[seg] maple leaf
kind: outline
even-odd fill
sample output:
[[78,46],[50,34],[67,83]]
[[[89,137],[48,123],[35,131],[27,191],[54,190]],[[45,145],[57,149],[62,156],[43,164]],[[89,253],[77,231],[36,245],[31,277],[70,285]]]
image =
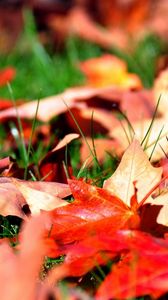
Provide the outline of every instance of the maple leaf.
[[152,91],[150,90],[144,90],[141,89],[137,91],[129,91],[129,90],[124,92],[121,100],[120,107],[121,112],[127,113],[126,114],[126,115],[129,121],[132,125],[134,128],[134,122],[140,121],[142,124],[146,119],[150,119],[153,117],[155,109],[155,103]]
[[96,294],[96,300],[100,299],[105,300],[113,298],[118,299],[125,299],[132,298],[145,295],[152,295],[155,299],[168,291],[168,272],[166,267],[168,260],[168,244],[166,240],[155,238],[142,232],[131,232],[131,233],[122,231],[119,235],[122,235],[122,239],[126,241],[129,249],[129,253],[122,257],[122,260],[117,264],[113,265],[111,272],[107,275],[105,279],[100,286]]
[[139,231],[121,230],[112,233],[107,231],[101,232],[97,232],[98,235],[90,236],[74,245],[69,245],[63,266],[66,270],[66,275],[77,277],[82,276],[97,267],[101,268],[101,266],[107,265],[108,261],[113,261],[110,272],[108,273],[98,289],[95,299],[100,299],[104,300],[111,299],[126,299],[146,295],[150,295],[155,298],[167,292],[168,274],[167,268],[168,254],[168,244],[167,240],[156,238],[146,233]]
[[[46,122],[50,120],[54,117],[66,112],[70,109],[74,108],[78,109],[82,111],[88,107],[100,108],[100,107],[105,109],[108,111],[110,106],[111,108],[113,103],[119,103],[123,101],[127,103],[130,96],[132,103],[134,97],[137,98],[136,102],[139,107],[142,111],[141,105],[144,101],[143,107],[146,106],[146,110],[149,110],[148,115],[151,114],[152,107],[151,98],[151,94],[147,91],[143,91],[141,96],[140,91],[134,91],[122,90],[121,88],[117,88],[113,86],[103,87],[85,87],[77,87],[66,89],[63,93],[45,98],[41,99],[38,109],[37,115],[37,119]],[[35,117],[37,108],[38,101],[35,100],[30,102],[18,105],[17,106],[18,114],[21,119],[32,119]],[[12,117],[16,117],[16,109],[14,108],[5,109],[0,112],[0,118],[2,121]],[[131,102],[129,106],[131,107]]]
[[[100,45],[104,48],[111,48],[113,44],[125,49],[128,42],[125,32],[124,33],[118,28],[114,28],[114,30],[107,30],[104,28],[102,29],[83,8],[78,5],[70,10],[69,14],[65,16],[59,15],[50,17],[48,24],[52,31],[58,33],[56,34],[62,37],[65,37],[65,35],[76,35],[83,39],[90,41],[94,43],[98,43]],[[77,25],[80,24],[80,26]]]
[[[129,252],[129,245],[126,240],[127,239],[122,237],[125,235],[118,231],[109,231],[104,228],[104,232],[102,231],[97,231],[97,234],[95,235],[88,236],[74,245],[69,245],[66,252],[66,256],[64,262],[64,266],[66,267],[68,276],[82,276],[97,266],[106,265],[110,261],[117,257],[119,257],[125,253]],[[128,233],[127,231],[126,235],[127,237]]]
[[160,102],[158,107],[158,111],[163,114],[161,115],[167,117],[167,110],[168,106],[167,102],[168,90],[167,84],[168,76],[168,69],[166,69],[159,73],[159,74],[155,80],[154,83],[153,91],[154,95],[155,103],[157,104],[159,98],[160,98]]
[[[147,156],[143,151],[138,141],[135,139],[125,153],[117,170],[111,177],[104,182],[103,188],[99,188],[86,183],[81,180],[69,180],[68,182],[73,196],[75,200],[67,206],[58,208],[50,212],[52,219],[53,226],[49,236],[58,242],[60,246],[60,254],[65,253],[68,248],[68,244],[84,239],[89,235],[94,235],[99,232],[108,231],[112,233],[118,229],[138,229],[142,228],[146,231],[153,231],[154,234],[158,233],[161,235],[167,228],[167,224],[163,219],[162,215],[165,215],[167,207],[165,199],[157,198],[153,199],[151,196],[160,183],[162,172],[162,168],[154,168],[150,163]],[[151,222],[144,222],[149,214]],[[58,248],[56,253],[59,254]],[[163,224],[163,227],[158,225]]]
[[[100,138],[96,138],[98,139],[94,139],[94,144],[97,158],[99,162],[100,163],[101,163],[105,160],[106,156],[107,155],[111,154],[112,155],[117,155],[121,156],[122,152],[120,148],[120,145],[118,141],[112,139]],[[93,157],[91,157],[91,154],[89,149],[85,142],[82,141],[82,143],[80,151],[81,153],[80,158],[82,162],[85,162],[87,159],[87,164],[89,164],[93,161]],[[87,142],[92,149],[93,146],[93,139],[92,139],[88,137],[87,140]]]
[[[16,300],[23,298],[23,294],[25,300],[47,300],[50,294],[57,299],[61,299],[61,291],[55,286],[58,280],[66,276],[66,267],[63,266],[55,268],[47,274],[43,274],[43,262],[45,257],[50,249],[44,238],[45,230],[45,225],[46,223],[51,225],[50,219],[43,215],[32,217],[29,220],[24,222],[20,233],[19,234],[19,243],[16,247],[16,249],[11,248],[5,239],[1,241],[0,248],[0,280],[2,285],[1,288],[1,300],[7,300],[11,299]],[[68,299],[70,300],[77,299],[72,297],[71,290]],[[40,279],[40,275],[46,275],[43,280]],[[73,295],[76,295],[75,290]]]
[[134,187],[133,182],[136,182],[137,194],[137,200],[139,204],[142,199],[146,196],[153,186],[154,187],[161,180],[162,172],[162,168],[156,168],[151,165],[147,156],[144,152],[137,140],[134,140],[123,155],[121,162],[114,174],[104,182],[103,187],[104,189],[108,190],[111,194],[115,195],[119,198],[126,204],[130,206],[131,198],[134,193]]
[[67,196],[71,193],[67,184],[63,184],[51,182],[37,182],[21,181],[15,178],[1,177],[0,180],[0,214],[4,216],[10,215],[14,215],[25,219],[27,214],[36,214],[40,213],[40,210],[50,210],[58,206],[69,204],[67,202],[61,199],[62,198]]
[[79,67],[80,67],[81,71],[86,75],[87,80],[87,84],[93,86],[105,86],[112,85],[127,89],[132,88],[141,88],[142,86],[141,82],[139,78],[136,74],[131,74],[127,72],[127,67],[125,62],[115,56],[108,54],[104,54],[104,55],[98,58],[92,58],[80,63]]
[[97,232],[97,235],[88,237],[74,245],[69,245],[65,259],[65,260],[62,266],[66,269],[66,275],[77,277],[82,276],[97,267],[101,268],[101,266],[107,265],[108,261],[113,261],[110,272],[108,273],[98,289],[95,299],[100,299],[104,300],[111,299],[126,299],[146,295],[150,295],[156,298],[168,291],[167,285],[168,281],[167,260],[168,262],[168,241],[160,238],[156,238],[146,233],[139,231],[121,230],[115,232],[111,235],[108,231],[101,232]]
[[[45,122],[58,115],[64,113],[65,121],[68,127],[68,133],[71,130],[75,132],[79,132],[69,111],[71,111],[86,136],[91,136],[90,127],[90,121],[93,117],[94,132],[103,134],[108,133],[113,139],[114,137],[113,132],[115,132],[115,127],[120,128],[121,126],[120,122],[117,117],[116,112],[125,110],[131,122],[138,120],[142,121],[142,117],[148,118],[152,117],[154,110],[154,103],[151,97],[151,92],[146,90],[142,91],[131,91],[119,88],[114,88],[114,86],[104,88],[83,87],[67,89],[61,94],[42,99],[39,104],[37,115],[37,119]],[[18,114],[21,119],[32,119],[35,117],[38,101],[33,101],[28,103],[22,104],[17,106],[17,110]],[[11,117],[16,118],[16,108],[9,108],[0,112],[0,120],[3,122],[7,122]],[[25,124],[24,132],[27,140],[30,134],[30,125],[29,127]],[[47,133],[44,134],[48,137]],[[92,114],[94,109],[94,115]],[[118,139],[118,136],[114,138]]]
[[32,219],[26,223],[22,232],[20,248],[20,252],[18,255],[14,253],[13,249],[6,243],[0,244],[0,278],[2,286],[1,287],[1,299],[4,300],[12,299],[15,300],[20,299],[24,296],[25,300],[35,299],[36,295],[38,282],[37,280],[44,256],[46,251],[45,248],[45,244],[43,238],[43,233],[45,220],[45,216],[41,216]]
[[[49,235],[57,240],[69,243],[75,240],[81,239],[84,236],[88,234],[88,228],[94,232],[94,223],[106,218],[117,219],[118,210],[121,214],[126,205],[116,197],[109,194],[109,192],[97,187],[87,184],[82,181],[76,180],[69,180],[68,182],[75,200],[66,207],[54,210],[49,213],[52,217],[53,225],[52,230]],[[125,219],[129,218],[131,212],[128,212],[128,216],[125,216]],[[121,217],[120,222],[119,227],[121,224]],[[71,227],[68,225],[71,224]]]
[[[68,89],[64,92],[58,95],[48,97],[41,100],[39,104],[38,111],[38,112],[36,112],[37,109],[37,100],[22,104],[17,106],[17,108],[18,114],[20,118],[32,119],[37,115],[37,119],[46,122],[53,118],[54,117],[66,111],[67,111],[67,106],[71,109],[71,108],[75,106],[75,107],[84,108],[85,106],[82,102],[89,97],[97,95],[100,91],[99,89],[82,87],[83,88],[74,88]],[[14,108],[10,108],[0,112],[0,119],[4,120],[12,117],[16,117],[16,109]],[[100,90],[105,93],[106,89],[104,88]],[[76,103],[77,98],[79,101],[79,103]],[[67,105],[66,107],[65,102]]]
[[[144,146],[146,143],[145,149],[146,147],[145,152],[147,153],[148,157],[151,157],[151,161],[158,161],[162,158],[165,157],[165,153],[168,153],[168,145],[166,136],[168,135],[168,131],[167,118],[162,117],[164,118],[156,118],[153,123],[151,128],[151,119],[147,119],[142,121],[134,122],[133,122],[132,126],[134,131],[133,135],[141,144],[148,131],[148,133],[145,143],[144,141]],[[129,143],[127,136],[131,139],[130,135],[130,131],[127,124],[123,123],[123,127],[121,125],[113,129],[109,135],[115,139],[118,140],[123,150],[127,148]],[[123,128],[124,127],[125,128],[123,131]]]

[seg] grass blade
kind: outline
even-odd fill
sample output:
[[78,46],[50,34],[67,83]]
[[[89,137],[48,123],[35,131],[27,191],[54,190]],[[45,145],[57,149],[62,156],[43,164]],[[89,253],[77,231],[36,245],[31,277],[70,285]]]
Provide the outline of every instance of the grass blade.
[[[142,147],[145,142],[144,149],[145,150],[146,150],[150,135],[150,131],[151,132],[154,121],[155,120],[158,109],[159,103],[160,105],[161,96],[161,94],[157,102],[157,103],[152,119],[148,129],[141,143],[141,145]],[[145,141],[146,139],[146,143]]]

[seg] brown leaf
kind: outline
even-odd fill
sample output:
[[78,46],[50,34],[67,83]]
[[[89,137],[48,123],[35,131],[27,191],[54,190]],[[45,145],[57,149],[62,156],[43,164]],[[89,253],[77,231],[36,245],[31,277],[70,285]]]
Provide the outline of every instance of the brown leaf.
[[37,182],[21,181],[15,178],[1,177],[0,182],[0,214],[4,216],[11,215],[15,215],[21,218],[25,218],[27,213],[30,214],[30,213],[35,214],[40,213],[40,210],[49,210],[54,208],[60,205],[65,205],[68,203],[60,199],[67,196],[71,193],[69,188],[67,185],[51,182]]
[[[110,155],[117,155],[121,156],[122,152],[119,142],[113,139],[108,139],[102,138],[94,139],[94,142],[91,138],[87,138],[87,142],[91,148],[92,150],[93,146],[93,142],[95,149],[97,158],[100,163],[102,163],[105,159],[107,157]],[[88,165],[93,159],[93,157],[91,155],[90,150],[88,147],[88,146],[84,140],[82,143],[82,145],[80,150],[81,152],[81,161],[84,162],[87,160]]]
[[[119,28],[115,28],[111,31],[100,27],[85,10],[78,6],[72,9],[67,16],[56,16],[52,15],[49,19],[49,26],[55,34],[55,35],[60,36],[64,38],[69,35],[71,36],[72,34],[80,37],[81,38],[89,41],[98,44],[104,48],[110,48],[114,45],[122,48],[126,47],[128,42],[126,34]],[[80,24],[80,26],[77,25]]]
[[162,113],[162,117],[163,115],[166,119],[168,112],[167,114],[168,108],[168,83],[167,85],[168,79],[168,69],[166,69],[162,71],[155,80],[153,89],[154,93],[155,106],[160,98],[159,106],[158,107],[158,111]]
[[141,121],[142,122],[146,119],[152,118],[155,108],[155,104],[153,95],[152,91],[145,90],[142,90],[138,91],[125,91],[121,100],[121,103],[120,108],[123,113],[125,113],[128,119],[131,123],[133,126],[133,122]]
[[24,183],[17,181],[19,180],[13,179],[12,181],[18,190],[23,196],[27,204],[32,215],[39,214],[41,210],[49,211],[54,209],[57,207],[59,207],[64,206],[68,204],[68,202],[64,201],[59,197],[54,196],[51,194],[35,189],[29,187]]
[[0,159],[0,172],[1,174],[4,170],[9,168],[10,162],[10,157],[6,157],[2,159]]
[[[52,118],[60,114],[65,112],[75,106],[77,108],[81,108],[81,109],[85,108],[85,104],[83,102],[89,98],[101,93],[111,90],[108,88],[98,88],[100,89],[94,88],[82,87],[80,88],[73,88],[65,90],[65,92],[55,96],[51,96],[40,100],[39,106],[37,114],[37,119],[46,122]],[[18,114],[20,118],[30,119],[34,119],[36,113],[37,107],[37,100],[31,102],[20,105],[17,108]],[[6,118],[17,117],[16,110],[15,108],[10,108],[0,112],[0,119],[3,120]]]
[[130,207],[130,202],[131,198],[134,193],[134,187],[133,183],[136,182],[136,187],[138,190],[137,194],[138,198],[137,199],[139,203],[148,193],[151,189],[155,185],[160,182],[162,174],[162,168],[154,168],[149,161],[148,157],[143,151],[138,141],[134,140],[133,142],[126,151],[123,156],[120,164],[114,174],[104,182],[103,187],[104,189],[108,190],[111,194],[115,195],[121,199],[126,204]]
[[[165,153],[168,153],[168,144],[166,136],[168,135],[168,130],[167,119],[165,118],[157,118],[155,119],[144,144],[147,143],[145,150],[149,158],[151,155],[151,161],[157,161],[162,158],[165,157]],[[113,129],[109,135],[114,138],[119,140],[120,143],[124,150],[128,147],[129,143],[128,139],[132,140],[133,136],[141,142],[142,142],[151,125],[151,120],[147,119],[147,120],[135,122],[132,125],[132,126],[134,130],[134,134],[133,131],[130,137],[130,128],[128,128],[128,124],[126,123],[127,122],[123,123],[124,130],[121,126]],[[157,141],[158,137],[160,139]]]

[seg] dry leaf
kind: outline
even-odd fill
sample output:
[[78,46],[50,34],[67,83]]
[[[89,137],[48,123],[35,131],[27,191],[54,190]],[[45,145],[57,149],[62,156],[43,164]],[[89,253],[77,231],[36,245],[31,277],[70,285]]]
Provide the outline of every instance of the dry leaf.
[[[63,93],[55,96],[51,96],[40,100],[39,106],[37,114],[37,119],[46,122],[52,118],[60,114],[65,112],[73,107],[84,109],[86,106],[83,102],[89,98],[97,95],[101,93],[107,92],[111,90],[110,88],[98,88],[100,89],[94,88],[83,87],[81,88],[74,88],[68,89]],[[17,108],[18,114],[20,118],[30,119],[34,119],[36,113],[38,101],[36,100],[31,102],[20,105]],[[0,119],[3,120],[7,118],[15,117],[17,116],[16,112],[16,108],[9,108],[0,113]]]
[[108,190],[111,194],[115,195],[119,198],[126,204],[130,207],[130,202],[131,198],[134,193],[134,187],[133,183],[136,182],[136,188],[138,189],[137,194],[137,199],[139,204],[144,197],[146,196],[151,189],[155,185],[160,182],[162,174],[162,168],[154,168],[149,161],[148,157],[143,151],[138,141],[134,140],[133,142],[126,151],[123,156],[120,164],[114,174],[104,182],[103,187],[104,189]]
[[42,211],[41,210],[49,211],[54,209],[57,207],[65,206],[69,203],[65,201],[58,197],[52,195],[43,191],[37,190],[29,187],[24,183],[17,181],[19,180],[13,179],[12,181],[13,183],[24,198],[27,204],[32,215],[38,214]]
[[39,274],[46,250],[45,245],[43,238],[44,229],[44,225],[46,221],[46,217],[42,216],[37,217],[32,219],[24,225],[24,228],[21,234],[20,253],[16,255],[13,250],[9,245],[5,244],[0,245],[0,270],[1,292],[1,300],[7,300],[11,299],[16,300],[20,299],[24,296],[24,300],[35,300],[37,295],[38,281],[37,279]]
[[73,133],[69,133],[71,134],[68,134],[57,144],[55,148],[48,152],[44,158],[39,162],[39,171],[42,178],[46,181],[58,181],[62,183],[67,183],[67,173],[65,172],[65,168],[63,162],[67,161],[68,165],[66,165],[67,171],[69,176],[70,176],[72,172],[69,157],[67,152],[66,154],[66,148],[70,142],[78,138],[80,134]]
[[142,87],[142,84],[140,78],[135,74],[128,73],[127,68],[127,66],[125,62],[117,57],[109,54],[104,54],[103,56],[96,58],[92,58],[85,61],[81,62],[79,66],[81,71],[86,75],[87,80],[87,84],[91,86],[103,87],[104,86],[109,86],[111,85],[120,87],[124,89],[138,89]]
[[[154,121],[152,126],[143,145],[145,145],[146,143],[145,150],[146,154],[147,152],[148,157],[151,157],[151,161],[157,161],[162,158],[165,157],[165,153],[168,153],[168,144],[167,140],[168,130],[167,119],[165,118],[156,118]],[[134,130],[134,134],[126,122],[123,122],[123,128],[122,126],[114,128],[109,135],[117,140],[118,139],[120,144],[124,151],[128,147],[129,143],[129,139],[130,141],[134,137],[140,141],[138,142],[142,142],[147,133],[149,129],[151,124],[151,120],[141,120],[143,121],[133,122],[132,126]]]
[[63,205],[68,203],[60,198],[67,197],[71,193],[69,188],[67,185],[58,183],[51,182],[37,182],[21,181],[15,178],[1,177],[0,180],[0,214],[4,216],[13,215],[17,216],[21,218],[25,218],[27,214],[33,213],[31,214],[39,213],[41,209],[45,210],[52,209],[58,205]]
[[[114,156],[118,155],[121,156],[122,152],[122,150],[118,141],[112,139],[100,138],[94,139],[94,140],[88,137],[87,140],[87,142],[91,148],[92,150],[94,145],[96,153],[96,156],[99,162],[101,163],[107,158],[114,155]],[[87,160],[87,163],[90,164],[93,159],[89,148],[85,141],[82,142],[81,150],[80,148],[81,153],[80,158],[81,156],[81,161],[84,162]]]
[[160,99],[159,105],[158,107],[158,111],[162,113],[162,115],[166,118],[168,115],[167,110],[168,112],[168,69],[164,70],[163,70],[155,80],[153,89],[155,102],[157,105],[158,100]]

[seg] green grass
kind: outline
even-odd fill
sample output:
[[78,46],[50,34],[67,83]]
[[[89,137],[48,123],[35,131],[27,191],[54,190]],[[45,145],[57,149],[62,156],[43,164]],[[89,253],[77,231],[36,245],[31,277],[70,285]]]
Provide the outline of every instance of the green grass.
[[[0,87],[0,97],[9,98],[15,103],[18,99],[22,99],[26,101],[34,99],[39,99],[62,92],[67,88],[85,83],[85,76],[79,71],[78,66],[79,61],[93,57],[97,57],[106,52],[98,46],[74,37],[67,39],[65,47],[61,52],[53,53],[47,51],[39,41],[34,20],[30,11],[25,11],[25,24],[23,32],[16,46],[11,53],[0,57],[0,68],[11,66],[15,67],[17,72],[16,77],[9,86]],[[114,49],[109,50],[110,53],[115,54],[125,60],[127,63],[129,71],[137,73],[142,80],[145,87],[152,87],[155,74],[157,61],[159,57],[165,50],[165,46],[156,36],[148,36],[140,41],[133,53],[128,53],[124,52],[119,49]],[[39,140],[37,149],[32,149],[31,142],[26,150],[22,136],[21,122],[18,119],[19,128],[18,137],[14,136],[18,151],[11,149],[6,151],[3,146],[5,138],[7,140],[8,133],[3,125],[0,125],[0,149],[1,157],[10,155],[15,159],[27,170],[29,162],[37,163],[46,152]],[[77,155],[77,151],[73,151],[73,146],[69,150],[75,175],[79,172],[81,176],[91,177],[96,179],[105,173],[105,169],[113,169],[116,165],[116,158],[108,156],[104,165],[100,168],[94,152],[94,133],[92,134],[93,142],[92,149],[95,162],[94,166],[90,168],[85,168],[81,169]],[[56,128],[54,134],[61,138],[65,134],[61,128]],[[8,129],[15,131],[16,124],[9,122]],[[34,119],[32,126],[32,135],[37,124]],[[51,142],[46,149],[52,148],[52,136]],[[25,169],[25,178],[28,171]],[[76,126],[80,129],[80,123]],[[54,125],[54,120],[51,121]]]
[[[100,56],[104,51],[98,46],[73,37],[68,39],[65,46],[65,49],[60,53],[49,54],[45,48],[39,42],[34,21],[30,12],[26,10],[25,15],[25,27],[22,35],[19,41],[13,51],[7,55],[1,56],[0,63],[0,68],[11,65],[17,69],[16,79],[11,83],[15,99],[22,99],[29,100],[47,96],[62,92],[65,88],[85,83],[85,78],[78,69],[77,65],[80,60],[84,60],[88,58]],[[111,49],[111,52],[122,58],[127,62],[129,70],[138,74],[146,87],[151,87],[154,79],[157,60],[160,54],[164,52],[164,45],[156,36],[149,36],[140,42],[133,53],[129,54],[118,49]],[[0,97],[10,97],[7,86],[0,89]]]
[[[0,63],[0,68],[7,66],[14,66],[17,72],[15,80],[11,83],[13,92],[15,99],[23,99],[28,100],[45,97],[51,95],[58,93],[64,90],[65,88],[83,83],[84,77],[74,63],[74,59],[77,59],[71,53],[71,43],[69,42],[63,53],[57,53],[51,57],[40,43],[34,26],[32,26],[33,22],[30,13],[26,13],[26,19],[25,28],[20,40],[12,52],[5,56],[1,56]],[[0,96],[8,98],[10,97],[9,92],[7,87],[5,87],[0,89]]]

